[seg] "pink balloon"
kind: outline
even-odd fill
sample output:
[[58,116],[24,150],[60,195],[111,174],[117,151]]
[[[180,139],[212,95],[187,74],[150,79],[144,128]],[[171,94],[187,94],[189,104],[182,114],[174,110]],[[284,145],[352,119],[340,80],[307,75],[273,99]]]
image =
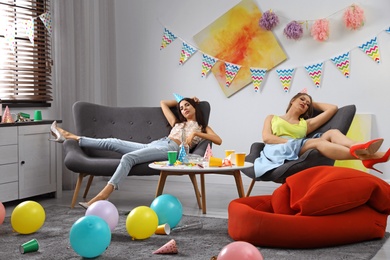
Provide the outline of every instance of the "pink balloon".
[[0,202],[0,225],[2,224],[5,218],[5,215],[6,213],[4,205]]
[[99,217],[106,221],[108,225],[110,228],[111,232],[114,230],[118,223],[119,218],[119,214],[117,209],[114,204],[106,200],[95,201],[92,205],[90,205],[86,211],[85,216],[90,215],[98,216]]
[[245,260],[263,260],[263,257],[258,248],[247,242],[241,241],[237,241],[229,244],[224,247],[220,252],[217,257],[218,260],[238,260],[236,259]]

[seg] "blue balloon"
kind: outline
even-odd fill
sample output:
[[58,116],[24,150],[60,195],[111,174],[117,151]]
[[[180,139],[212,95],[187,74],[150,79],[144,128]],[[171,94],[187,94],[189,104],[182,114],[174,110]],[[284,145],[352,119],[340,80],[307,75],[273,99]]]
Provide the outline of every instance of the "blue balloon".
[[76,221],[72,226],[70,232],[70,242],[71,246],[76,253],[83,257],[88,258],[93,258],[98,256],[102,254],[108,247],[111,241],[111,233],[110,228],[107,222],[100,217],[92,215],[88,215],[81,218]]
[[157,213],[159,225],[165,224],[168,223],[172,229],[173,228],[181,221],[183,210],[182,205],[178,199],[174,196],[169,194],[163,194],[154,199],[150,207],[152,209]]

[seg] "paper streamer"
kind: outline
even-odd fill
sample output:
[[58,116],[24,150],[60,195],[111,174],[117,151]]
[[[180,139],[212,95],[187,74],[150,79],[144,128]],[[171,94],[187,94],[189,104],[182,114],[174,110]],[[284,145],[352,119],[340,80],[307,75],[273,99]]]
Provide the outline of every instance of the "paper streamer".
[[341,72],[346,78],[349,78],[350,73],[349,72],[349,66],[350,62],[349,60],[350,52],[347,52],[347,53],[331,58],[331,60]]
[[161,44],[160,49],[161,50],[168,46],[171,43],[177,38],[177,36],[171,32],[166,28],[164,28],[164,33],[163,35]]
[[206,54],[203,54],[202,57],[202,71],[201,76],[202,78],[206,77],[209,72],[211,69],[215,64],[217,60],[217,59],[213,57]]
[[293,79],[293,74],[295,70],[296,69],[279,69],[281,70],[276,70],[282,84],[284,92],[288,92]]
[[372,58],[372,60],[378,63],[380,63],[380,59],[379,48],[377,41],[377,37],[374,37],[374,38],[368,41],[364,44],[360,45],[359,48],[360,49],[370,57]]
[[47,13],[42,14],[39,16],[49,33],[50,34],[52,34],[52,21],[50,12],[45,12]]
[[196,48],[185,42],[183,42],[182,47],[181,53],[180,54],[180,58],[179,65],[183,65],[197,50]]
[[323,61],[322,63],[312,64],[314,65],[305,66],[306,71],[308,72],[309,76],[312,80],[314,84],[317,88],[320,88],[321,83],[321,79],[323,67]]
[[225,67],[226,83],[226,87],[229,87],[231,83],[237,74],[241,67],[240,65],[235,64],[227,62],[225,62]]
[[264,79],[266,73],[266,69],[256,68],[250,68],[251,76],[254,88],[254,91],[257,92],[259,91],[260,86]]

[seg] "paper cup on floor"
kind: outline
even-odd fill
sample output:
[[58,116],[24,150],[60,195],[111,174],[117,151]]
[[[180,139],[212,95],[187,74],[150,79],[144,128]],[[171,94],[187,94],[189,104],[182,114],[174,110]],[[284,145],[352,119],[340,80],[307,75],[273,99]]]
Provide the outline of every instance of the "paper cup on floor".
[[209,162],[209,167],[218,167],[222,166],[222,158],[210,157]]
[[245,160],[245,158],[246,154],[244,153],[236,153],[235,156],[235,162],[236,166],[244,166]]
[[156,230],[155,233],[155,234],[160,235],[169,235],[171,230],[170,226],[167,222],[166,224],[159,225]]
[[25,253],[34,252],[38,251],[39,247],[38,241],[35,239],[33,239],[21,245],[19,248],[20,253],[24,254]]

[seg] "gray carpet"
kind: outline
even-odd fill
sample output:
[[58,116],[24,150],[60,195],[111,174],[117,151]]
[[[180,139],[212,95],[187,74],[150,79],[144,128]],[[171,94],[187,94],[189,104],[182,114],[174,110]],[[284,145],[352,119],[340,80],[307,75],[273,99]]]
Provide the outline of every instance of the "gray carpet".
[[[111,243],[106,251],[95,259],[174,259],[181,258],[209,260],[212,256],[216,256],[225,245],[233,241],[227,234],[227,220],[215,218],[184,216],[179,225],[189,224],[200,220],[204,223],[202,229],[187,231],[173,232],[168,236],[154,235],[144,241],[132,241],[125,228],[126,214],[121,212],[118,225],[112,235]],[[69,238],[69,232],[71,227],[76,220],[84,216],[85,211],[79,207],[72,210],[67,207],[55,206],[45,207],[46,215],[46,220],[42,228],[34,234],[22,235],[12,232],[9,216],[0,227],[0,259],[54,259],[58,260],[65,259],[83,259],[70,247]],[[330,259],[334,260],[341,259],[371,259],[382,246],[389,236],[388,232],[384,239],[337,247],[305,250],[294,250],[263,248],[259,248],[265,260],[278,259],[314,259]],[[157,255],[152,253],[171,239],[175,239],[179,251],[178,255]],[[39,252],[20,254],[18,246],[34,237],[39,241],[40,247]]]

